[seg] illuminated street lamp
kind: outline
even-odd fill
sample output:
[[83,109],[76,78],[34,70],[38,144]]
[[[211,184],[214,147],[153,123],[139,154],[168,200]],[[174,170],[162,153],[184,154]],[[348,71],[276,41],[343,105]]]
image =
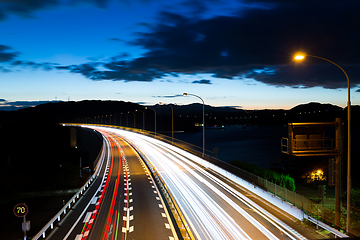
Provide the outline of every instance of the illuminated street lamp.
[[127,111],[129,112],[127,113],[132,113],[134,116],[134,127],[133,127],[135,130],[136,120],[136,116],[134,112]]
[[136,110],[134,111],[139,111],[143,113],[143,129],[144,131],[145,121],[145,115],[144,111],[140,110]]
[[[171,105],[167,105],[171,108],[172,114],[172,142],[173,144],[174,134],[174,127],[173,112],[173,107]],[[160,101],[159,104],[159,105],[163,105]]]
[[183,92],[183,96],[188,96],[186,95],[194,96],[198,98],[202,101],[203,105],[203,151],[202,156],[204,159],[205,155],[205,121],[204,106],[204,102],[202,98],[194,94],[184,93]]
[[155,122],[155,126],[154,131],[156,137],[156,110],[152,108],[145,107],[145,109],[150,109],[154,111]]
[[294,59],[297,60],[302,60],[306,58],[304,57],[312,57],[324,60],[329,62],[335,65],[342,70],[345,75],[347,80],[348,92],[347,113],[348,134],[348,148],[347,153],[348,151],[347,158],[347,229],[346,229],[348,234],[349,233],[350,221],[350,215],[351,207],[350,209],[351,191],[351,134],[350,129],[351,112],[350,91],[350,83],[349,78],[347,74],[343,68],[334,62],[329,60],[325,58],[320,57],[303,53],[299,53],[295,55]]

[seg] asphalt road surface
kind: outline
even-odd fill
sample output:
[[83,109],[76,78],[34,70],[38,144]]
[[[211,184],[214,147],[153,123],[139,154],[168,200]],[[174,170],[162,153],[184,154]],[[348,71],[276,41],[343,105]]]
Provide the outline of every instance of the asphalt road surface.
[[112,133],[108,133],[104,131],[97,130],[104,136],[105,142],[103,162],[99,176],[96,181],[83,197],[72,209],[66,218],[57,228],[49,239],[56,240],[60,239],[79,240],[92,239],[96,240],[103,239],[109,240],[118,239],[124,240],[129,239],[178,239],[173,224],[158,190],[145,164],[131,146],[130,146],[119,137]]
[[[154,167],[161,177],[174,198],[187,222],[195,239],[300,239],[310,239],[323,238],[314,232],[310,232],[306,229],[292,216],[267,202],[218,173],[201,164],[201,159],[189,153],[162,141],[140,134],[128,131],[112,128],[104,128],[100,127],[95,129],[103,131],[110,132],[125,139],[135,147],[146,159],[146,161]],[[157,239],[167,239],[158,237]]]

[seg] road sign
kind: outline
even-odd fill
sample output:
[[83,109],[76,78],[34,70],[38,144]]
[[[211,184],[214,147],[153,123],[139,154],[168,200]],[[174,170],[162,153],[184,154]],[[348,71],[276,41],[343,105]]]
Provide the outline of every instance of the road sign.
[[13,210],[14,214],[18,217],[24,217],[28,212],[28,208],[24,203],[20,203],[16,205]]

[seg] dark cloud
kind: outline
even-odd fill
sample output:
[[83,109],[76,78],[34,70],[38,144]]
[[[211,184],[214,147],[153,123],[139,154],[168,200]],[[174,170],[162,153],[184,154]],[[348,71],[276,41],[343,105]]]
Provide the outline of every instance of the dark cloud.
[[212,84],[210,80],[207,80],[203,79],[201,80],[197,80],[192,82],[192,83],[197,84]]
[[109,0],[72,0],[72,3],[80,3],[85,2],[83,3],[93,4],[97,6],[98,7],[102,8],[106,8],[108,4],[111,1]]
[[16,58],[18,54],[17,52],[10,52],[8,51],[12,49],[12,48],[8,46],[2,45],[0,43],[0,62],[8,62]]
[[0,111],[12,111],[24,108],[33,107],[43,104],[51,102],[61,102],[59,101],[19,101],[9,102],[4,99],[0,99]]
[[181,97],[184,95],[179,95],[181,94],[177,95],[172,95],[158,96],[153,96],[151,97],[158,98],[172,98]]
[[51,7],[55,6],[59,4],[59,0],[8,0],[10,1],[5,0],[4,1],[0,1],[0,20],[2,20],[6,19],[7,15],[12,14],[14,14],[26,17],[31,17],[31,15],[34,11]]
[[[13,14],[25,17],[31,18],[33,13],[33,12],[44,9],[48,9],[64,3],[60,0],[0,0],[0,21],[6,19],[8,15]],[[84,3],[94,5],[100,8],[104,8],[108,7],[109,0],[69,0],[67,3],[71,5],[75,5],[80,3]],[[118,1],[122,3],[128,4],[127,0]]]
[[117,38],[109,38],[110,42],[111,41],[124,42],[124,40]]
[[13,66],[18,66],[27,67],[35,69],[49,70],[53,70],[55,68],[53,67],[58,65],[59,64],[46,62],[41,63],[37,63],[32,61],[27,61],[15,60],[10,62],[9,63]]
[[[36,67],[46,66],[50,69],[61,69],[80,74],[92,80],[151,81],[170,75],[211,73],[216,78],[238,79],[251,78],[269,85],[278,86],[287,86],[297,88],[306,88],[318,86],[333,89],[346,87],[346,78],[339,68],[324,60],[308,58],[301,63],[295,64],[292,60],[293,53],[300,50],[312,55],[323,57],[339,64],[348,74],[353,87],[360,84],[359,68],[360,60],[356,53],[360,52],[360,34],[359,30],[360,16],[358,12],[360,1],[356,0],[339,1],[331,0],[317,0],[313,1],[295,0],[245,0],[239,9],[232,9],[231,14],[224,16],[203,17],[209,9],[205,1],[184,1],[183,6],[188,6],[188,10],[181,13],[168,12],[161,12],[155,24],[146,23],[147,31],[137,33],[137,39],[127,43],[141,48],[146,51],[143,56],[132,60],[124,61],[130,55],[123,54],[117,55],[103,62],[97,61],[77,65],[63,66],[55,66],[51,64],[37,64],[30,62],[14,61],[13,65],[26,65]],[[56,0],[48,1],[22,1],[18,0],[9,5],[30,5],[33,10],[57,4]],[[13,61],[17,54],[6,49],[2,49],[0,44],[0,61]],[[107,1],[93,0],[89,3],[102,7],[106,6]],[[123,41],[112,37],[111,41]],[[197,83],[210,84],[210,82],[192,82]],[[0,8],[0,17],[2,12],[4,8]]]
[[[357,11],[360,6],[360,2],[355,0],[343,1],[331,1],[320,0],[316,1],[261,1],[257,1],[268,5],[252,5],[248,8],[239,9],[237,15],[235,9],[233,16],[221,16],[205,19],[196,19],[169,12],[163,12],[159,15],[158,23],[149,27],[149,31],[138,33],[138,38],[129,43],[147,50],[143,57],[128,61],[111,61],[103,65],[109,71],[85,71],[85,76],[91,79],[99,80],[151,81],[168,75],[210,73],[219,78],[253,78],[258,81],[275,86],[310,87],[320,86],[326,88],[337,88],[346,87],[346,80],[338,68],[323,60],[307,58],[303,63],[295,65],[292,61],[292,54],[300,49],[310,54],[324,57],[341,65],[348,73],[353,86],[360,83],[359,73],[355,70],[360,64],[357,52],[360,52],[358,24],[360,20],[360,16]],[[198,12],[207,10],[197,1],[191,4]]]

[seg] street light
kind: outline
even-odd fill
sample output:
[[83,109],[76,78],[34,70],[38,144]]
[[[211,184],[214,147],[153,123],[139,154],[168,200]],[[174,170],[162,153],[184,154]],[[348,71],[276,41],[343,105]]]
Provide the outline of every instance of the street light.
[[[171,108],[172,114],[172,142],[173,144],[174,134],[174,127],[173,112],[173,107],[171,105],[167,105]],[[159,101],[159,105],[162,105],[161,101],[160,103]]]
[[136,110],[134,111],[139,111],[143,113],[143,130],[144,132],[145,120],[145,115],[144,111],[140,110]]
[[156,138],[156,110],[152,108],[145,107],[145,109],[150,109],[154,111],[155,122],[155,126],[154,130],[155,136]]
[[350,128],[351,112],[350,91],[350,83],[349,78],[347,74],[343,68],[334,62],[325,58],[312,55],[310,55],[303,53],[299,53],[295,55],[294,59],[297,60],[302,60],[306,58],[304,57],[312,57],[324,60],[329,62],[335,65],[342,70],[342,71],[345,75],[347,80],[348,92],[347,113],[348,135],[347,165],[347,230],[346,228],[348,234],[349,233],[350,221],[350,215],[351,207],[350,209],[351,191],[351,131],[350,133],[351,126]]
[[202,101],[203,105],[203,151],[202,156],[204,159],[205,155],[205,121],[204,106],[204,102],[202,98],[194,94],[184,93],[183,92],[183,96],[187,96],[188,95],[193,96],[198,98]]
[[127,113],[131,113],[134,114],[134,128],[135,130],[136,120],[136,116],[134,112],[127,111],[129,112]]
[[[128,113],[124,113],[126,114],[126,127],[128,127]],[[121,112],[121,114],[122,114],[122,113]]]

